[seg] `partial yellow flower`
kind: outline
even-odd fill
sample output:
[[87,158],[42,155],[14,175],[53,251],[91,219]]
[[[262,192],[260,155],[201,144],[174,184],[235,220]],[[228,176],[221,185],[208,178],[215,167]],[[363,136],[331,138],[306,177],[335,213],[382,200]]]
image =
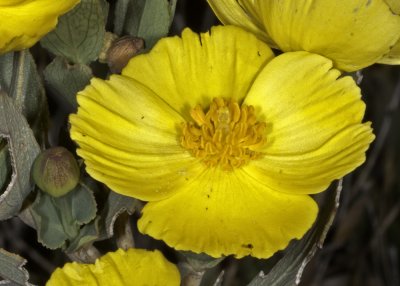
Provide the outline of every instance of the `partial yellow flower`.
[[321,56],[304,52],[286,53],[275,58],[269,47],[252,34],[234,26],[214,27],[209,33],[199,35],[186,28],[180,37],[162,39],[149,53],[134,57],[120,75],[112,75],[109,80],[93,79],[90,85],[78,94],[79,109],[76,115],[71,115],[71,136],[79,145],[78,154],[85,159],[86,169],[95,178],[119,193],[148,201],[138,225],[140,231],[162,240],[176,249],[203,252],[215,257],[233,254],[239,257],[247,255],[265,258],[282,249],[294,238],[301,238],[314,222],[318,211],[317,205],[309,195],[325,190],[332,181],[345,175],[364,162],[366,149],[374,137],[369,123],[362,124],[365,106],[360,97],[360,90],[350,77],[340,77],[340,72],[333,68],[330,60]]
[[64,0],[60,1],[50,0],[2,0],[0,4],[0,54],[15,50],[20,50],[31,47],[37,42],[46,34],[55,28],[59,16],[67,12],[75,6],[81,0]]
[[46,285],[47,286],[69,286],[73,285],[86,286],[123,286],[128,285],[143,286],[147,285],[158,286],[180,286],[180,275],[176,266],[165,259],[161,252],[157,251],[148,251],[140,249],[128,249],[126,252],[120,249],[115,252],[110,252],[96,260],[95,264],[82,264],[75,262],[65,264],[62,268],[58,268],[54,271]]
[[[320,54],[333,60],[336,68],[346,71],[353,71],[358,70],[378,62],[393,64],[400,64],[400,1],[395,0],[270,0],[207,0],[222,23],[236,25],[254,33],[273,47],[278,48],[285,52],[302,50]],[[397,48],[397,52],[390,51]]]
[[[391,49],[389,53],[386,56],[379,60],[379,63],[385,64],[400,65],[400,39]],[[400,4],[400,1],[399,2]]]

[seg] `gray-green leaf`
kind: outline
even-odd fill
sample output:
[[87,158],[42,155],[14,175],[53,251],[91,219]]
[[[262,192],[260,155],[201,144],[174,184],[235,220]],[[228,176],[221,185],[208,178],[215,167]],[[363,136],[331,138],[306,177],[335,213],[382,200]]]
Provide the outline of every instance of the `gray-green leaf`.
[[1,248],[0,249],[0,277],[4,279],[0,284],[5,285],[32,285],[28,283],[29,276],[27,270],[23,267],[27,262],[25,259],[15,254],[8,252]]
[[36,65],[28,49],[20,52],[8,53],[4,55],[0,56],[0,86],[14,101],[15,108],[24,115],[37,136],[39,139],[41,133],[45,127],[47,118],[47,101],[44,92],[41,79],[38,74]]
[[130,197],[124,196],[111,191],[108,196],[105,206],[101,213],[100,227],[101,231],[101,235],[103,239],[110,237],[113,235],[114,224],[119,215],[124,212],[127,212],[132,215],[135,210],[136,206],[136,200]]
[[0,91],[0,137],[5,138],[8,144],[8,149],[11,160],[12,174],[10,182],[0,197],[0,220],[8,219],[18,213],[24,200],[32,189],[33,185],[30,179],[30,169],[34,160],[39,153],[40,149],[30,128],[25,118],[15,107],[11,98],[4,93]]
[[57,57],[45,68],[44,73],[45,81],[54,92],[55,94],[59,95],[64,99],[71,105],[75,111],[77,107],[77,103],[76,96],[77,92],[81,90],[90,83],[90,80],[93,76],[91,68],[89,66],[82,64],[76,64],[70,65],[65,59],[60,57]]
[[82,225],[88,223],[95,218],[96,212],[96,203],[92,192],[84,185],[80,183],[74,190],[61,197],[55,198],[43,192],[39,192],[33,205],[31,211],[37,227],[38,237],[38,241],[48,248],[53,249],[59,248],[64,246],[68,248],[69,242],[75,240],[79,233]]
[[12,173],[11,166],[10,158],[8,150],[8,147],[5,141],[5,140],[0,139],[0,194],[1,194],[8,184]]
[[114,32],[119,35],[128,34],[137,37],[144,38],[146,49],[151,48],[160,38],[164,37],[168,34],[170,26],[174,17],[175,9],[177,0],[119,0],[116,5],[115,13]]
[[79,234],[71,243],[71,244],[67,250],[68,252],[72,252],[82,246],[86,243],[102,240],[112,237],[114,234],[114,225],[116,220],[122,213],[126,212],[131,215],[135,210],[136,206],[136,200],[130,197],[123,196],[111,191],[108,195],[103,208],[100,212],[96,219],[88,224],[84,225],[80,230]]
[[41,45],[57,56],[65,57],[74,63],[86,64],[97,59],[102,46],[105,33],[106,18],[108,7],[106,0],[83,0],[72,10],[59,18],[59,22],[55,30],[44,37],[41,41]]

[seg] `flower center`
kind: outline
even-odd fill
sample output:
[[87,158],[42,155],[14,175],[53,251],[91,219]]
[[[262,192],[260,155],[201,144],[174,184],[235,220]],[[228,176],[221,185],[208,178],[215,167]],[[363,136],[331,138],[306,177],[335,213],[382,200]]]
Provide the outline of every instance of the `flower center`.
[[190,112],[191,116],[195,122],[187,122],[183,124],[183,134],[181,138],[181,145],[192,153],[196,157],[201,159],[209,167],[213,167],[219,165],[223,169],[229,171],[242,166],[252,160],[259,158],[262,154],[260,151],[265,142],[264,133],[266,126],[265,122],[257,122],[254,107],[243,105],[240,107],[236,101],[232,100],[227,101],[221,98],[215,98],[211,104],[206,114],[199,104]]

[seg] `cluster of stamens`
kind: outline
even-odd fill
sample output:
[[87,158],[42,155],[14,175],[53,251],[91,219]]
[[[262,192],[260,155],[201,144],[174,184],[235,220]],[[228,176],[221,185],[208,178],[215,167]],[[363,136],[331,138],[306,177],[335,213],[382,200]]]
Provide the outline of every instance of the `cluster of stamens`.
[[255,111],[253,106],[239,105],[236,101],[232,100],[227,101],[221,98],[215,98],[211,104],[206,114],[199,104],[190,112],[191,116],[195,122],[187,122],[183,124],[183,133],[181,139],[181,145],[192,153],[196,157],[201,159],[207,166],[212,167],[219,165],[223,169],[229,171],[242,166],[251,160],[258,159],[261,155],[260,151],[265,142],[264,135],[266,123],[256,121]]

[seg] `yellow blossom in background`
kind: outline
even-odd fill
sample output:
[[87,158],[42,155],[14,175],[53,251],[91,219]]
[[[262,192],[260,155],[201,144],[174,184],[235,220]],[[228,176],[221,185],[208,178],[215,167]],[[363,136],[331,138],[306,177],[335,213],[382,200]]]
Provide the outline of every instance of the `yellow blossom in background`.
[[88,173],[116,192],[150,202],[144,207],[138,226],[140,231],[158,239],[179,250],[190,250],[197,253],[203,252],[214,257],[233,254],[239,257],[250,255],[260,258],[267,258],[277,251],[286,247],[291,239],[301,238],[314,222],[318,211],[317,205],[309,195],[324,191],[334,179],[340,178],[364,162],[366,150],[374,137],[369,123],[362,123],[365,106],[360,97],[360,91],[351,77],[340,77],[340,72],[333,68],[330,60],[321,56],[305,52],[286,53],[275,58],[269,47],[252,34],[233,26],[215,27],[208,33],[199,35],[186,28],[180,37],[164,38],[149,53],[134,57],[120,75],[112,75],[109,80],[93,79],[90,85],[78,94],[79,111],[70,117],[71,136],[79,145],[78,154],[84,159]]
[[46,34],[55,28],[59,16],[67,12],[80,2],[79,0],[64,0],[60,1],[50,0],[2,0],[0,4],[0,54],[16,50],[20,50],[31,47],[37,42]]
[[302,50],[320,54],[333,60],[336,68],[346,71],[355,71],[378,62],[390,64],[400,64],[400,1],[395,0],[248,0],[207,0],[222,23],[236,25],[256,34],[261,39],[267,42],[271,47],[278,48],[285,52]]
[[128,285],[143,286],[147,285],[156,286],[180,286],[180,275],[176,266],[165,259],[159,251],[148,251],[140,249],[128,249],[126,252],[120,249],[115,252],[110,252],[96,260],[95,264],[82,264],[75,262],[66,264],[61,268],[57,268],[53,273],[46,285],[49,286],[70,286],[74,285],[85,286],[123,286]]

